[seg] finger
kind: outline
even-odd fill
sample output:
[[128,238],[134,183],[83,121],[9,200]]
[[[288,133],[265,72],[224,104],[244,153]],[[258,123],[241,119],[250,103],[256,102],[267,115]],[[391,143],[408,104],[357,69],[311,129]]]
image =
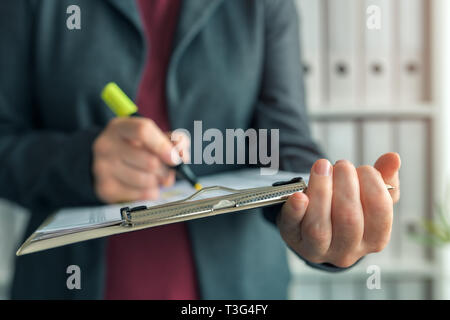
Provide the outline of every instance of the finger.
[[333,170],[333,192],[331,216],[332,226],[332,238],[329,255],[338,262],[339,265],[352,265],[354,261],[348,261],[353,257],[346,255],[349,253],[359,251],[364,231],[364,219],[360,197],[360,192],[358,175],[354,166],[349,161],[341,160],[336,163]]
[[174,170],[169,170],[167,175],[160,180],[159,181],[159,182],[162,186],[167,187],[172,186],[175,182],[176,179],[174,178],[176,177],[175,172]]
[[173,185],[175,181],[175,171],[166,166],[163,166],[160,171],[158,171],[156,175],[158,180],[159,185],[162,186],[167,187]]
[[399,170],[401,166],[401,161],[400,156],[396,153],[387,153],[380,157],[376,162],[374,166],[381,174],[385,183],[394,187],[395,189],[389,191],[395,204],[400,198],[400,193]]
[[308,204],[309,200],[307,196],[302,192],[297,192],[290,196],[284,204],[278,217],[277,222],[282,237],[291,248],[297,248],[301,239],[301,223],[305,214]]
[[176,153],[177,151],[184,163],[189,163],[190,161],[190,150],[191,142],[189,137],[184,133],[180,131],[175,131],[167,133],[167,135],[172,142],[174,146]]
[[131,188],[122,184],[116,179],[111,177],[102,181],[98,181],[98,186],[97,186],[99,198],[104,202],[108,204],[112,204],[116,203],[134,201],[152,199],[157,199],[159,195],[159,190],[157,189],[143,190],[139,189]]
[[127,165],[143,171],[149,173],[155,173],[165,167],[161,160],[147,150],[145,149],[134,146],[125,141],[122,141],[118,150],[119,156],[123,162]]
[[171,142],[168,138],[158,127],[152,120],[143,118],[129,118],[123,119],[116,120],[115,127],[117,128],[119,135],[123,138],[141,143],[143,147],[157,156],[165,163],[171,166],[178,165],[181,161],[180,157],[172,153],[173,146]]
[[159,160],[156,156],[149,152],[141,148],[123,141],[121,147],[119,151],[119,156],[125,164],[134,168],[142,171],[145,173],[152,173],[157,177],[159,185],[166,187],[173,185],[175,181],[175,172],[166,165]]
[[309,199],[308,207],[301,227],[302,239],[302,246],[304,251],[310,251],[309,259],[311,262],[314,255],[319,256],[323,255],[327,252],[330,245],[332,234],[331,217],[332,183],[332,167],[328,160],[322,159],[317,161],[312,167],[308,186],[306,193]]
[[393,201],[387,189],[380,173],[374,168],[370,166],[364,166],[357,169],[361,191],[361,199],[364,215],[364,227],[363,244],[369,252],[377,252],[383,249],[389,241],[391,232],[393,217]]
[[155,175],[158,179],[158,184],[162,185],[167,186],[171,185],[172,177],[171,170],[164,164],[156,156],[144,149],[135,146],[123,141],[119,151],[119,156],[124,164],[138,170],[142,171],[147,174],[150,173]]
[[129,188],[137,189],[142,191],[148,189],[159,188],[158,180],[155,174],[143,171],[127,165],[121,162],[119,162],[114,166],[114,170],[111,170],[112,176],[116,178],[121,184]]

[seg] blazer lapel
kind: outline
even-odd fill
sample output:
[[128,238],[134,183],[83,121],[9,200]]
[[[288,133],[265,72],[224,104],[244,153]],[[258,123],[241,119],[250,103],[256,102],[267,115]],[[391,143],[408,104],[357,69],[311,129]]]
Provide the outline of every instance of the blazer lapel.
[[224,0],[181,0],[181,9],[176,32],[174,40],[174,44],[170,63],[168,68],[167,79],[167,91],[169,114],[176,112],[173,107],[177,105],[178,99],[178,91],[176,87],[175,72],[180,58],[190,43],[201,30],[215,11]]
[[143,30],[141,20],[137,6],[136,1],[132,0],[107,0],[107,2],[126,18],[135,29],[139,32],[142,38]]
[[186,44],[190,42],[199,31],[206,21],[212,14],[213,10],[224,0],[181,0],[181,7],[177,31],[175,39],[174,52],[183,48]]

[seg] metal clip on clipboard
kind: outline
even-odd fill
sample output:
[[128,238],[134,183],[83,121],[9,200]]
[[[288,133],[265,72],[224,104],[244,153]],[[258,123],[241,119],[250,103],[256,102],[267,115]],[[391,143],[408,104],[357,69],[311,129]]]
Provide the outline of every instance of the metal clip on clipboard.
[[[282,203],[293,193],[306,191],[307,186],[300,177],[286,182],[275,183],[271,186],[258,188],[238,190],[218,186],[206,188],[182,200],[152,207],[143,206],[122,208],[120,218],[115,218],[112,224],[86,228],[77,228],[77,226],[54,233],[49,237],[42,237],[41,230],[56,217],[51,215],[22,245],[17,251],[16,255],[22,255],[93,239],[144,229],[155,226],[178,222],[221,214],[229,212],[235,212],[248,209]],[[198,197],[214,190],[226,190],[229,194],[219,197],[211,195],[206,199],[198,199]],[[388,191],[394,187],[386,185]],[[110,209],[116,211],[116,207]]]
[[[238,190],[220,186],[207,187],[182,200],[166,204],[151,207],[141,206],[132,208],[126,207],[121,209],[122,220],[123,220],[122,226],[128,227],[149,226],[156,226],[226,213],[240,211],[253,208],[267,206],[285,202],[288,197],[294,193],[306,191],[307,186],[302,178],[295,178],[289,181],[275,183],[271,186]],[[229,192],[231,194],[196,200],[200,195],[217,190]]]

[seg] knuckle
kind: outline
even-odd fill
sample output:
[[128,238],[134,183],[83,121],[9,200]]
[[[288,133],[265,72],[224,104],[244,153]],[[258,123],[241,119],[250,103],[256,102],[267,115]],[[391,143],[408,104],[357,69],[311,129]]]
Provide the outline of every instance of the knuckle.
[[354,265],[357,261],[358,260],[354,257],[350,255],[344,255],[342,256],[337,258],[332,261],[331,263],[337,267],[342,268],[348,268]]
[[151,171],[153,171],[157,170],[160,166],[160,162],[157,158],[153,156],[149,156],[147,159],[147,169]]
[[366,206],[371,209],[370,210],[371,212],[385,216],[388,214],[392,213],[393,209],[393,201],[391,197],[386,195],[384,192],[379,194],[378,192],[366,198]]
[[332,213],[333,218],[337,220],[341,223],[346,225],[347,226],[355,226],[360,225],[362,212],[355,206],[349,206],[344,208],[338,212],[334,212],[336,211],[334,209]]
[[138,121],[135,126],[135,131],[137,138],[142,139],[146,137],[148,133],[149,130],[148,125],[147,123],[142,121]]
[[329,242],[330,236],[329,232],[327,231],[323,228],[317,223],[312,223],[304,226],[304,230],[303,231],[306,236],[310,239],[319,247],[323,247],[327,246]]
[[318,224],[310,224],[306,226],[305,225],[304,231],[308,237],[315,239],[323,239],[325,238],[325,234],[324,233],[317,225]]

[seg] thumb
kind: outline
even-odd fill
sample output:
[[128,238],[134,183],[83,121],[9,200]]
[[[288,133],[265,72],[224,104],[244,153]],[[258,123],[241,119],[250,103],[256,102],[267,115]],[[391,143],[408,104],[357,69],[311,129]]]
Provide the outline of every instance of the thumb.
[[379,172],[380,172],[385,183],[390,185],[396,189],[390,191],[392,197],[395,203],[397,202],[400,196],[400,188],[399,175],[398,173],[401,166],[401,160],[399,154],[395,153],[387,153],[378,158],[374,166]]
[[284,204],[279,215],[278,216],[277,223],[280,230],[280,233],[287,244],[293,247],[301,240],[301,230],[300,226],[308,206],[309,200],[308,196],[302,192],[297,192],[290,196]]
[[172,142],[174,146],[173,151],[178,153],[184,163],[189,163],[190,161],[190,148],[191,144],[190,139],[184,132],[178,131],[173,131],[165,133]]

